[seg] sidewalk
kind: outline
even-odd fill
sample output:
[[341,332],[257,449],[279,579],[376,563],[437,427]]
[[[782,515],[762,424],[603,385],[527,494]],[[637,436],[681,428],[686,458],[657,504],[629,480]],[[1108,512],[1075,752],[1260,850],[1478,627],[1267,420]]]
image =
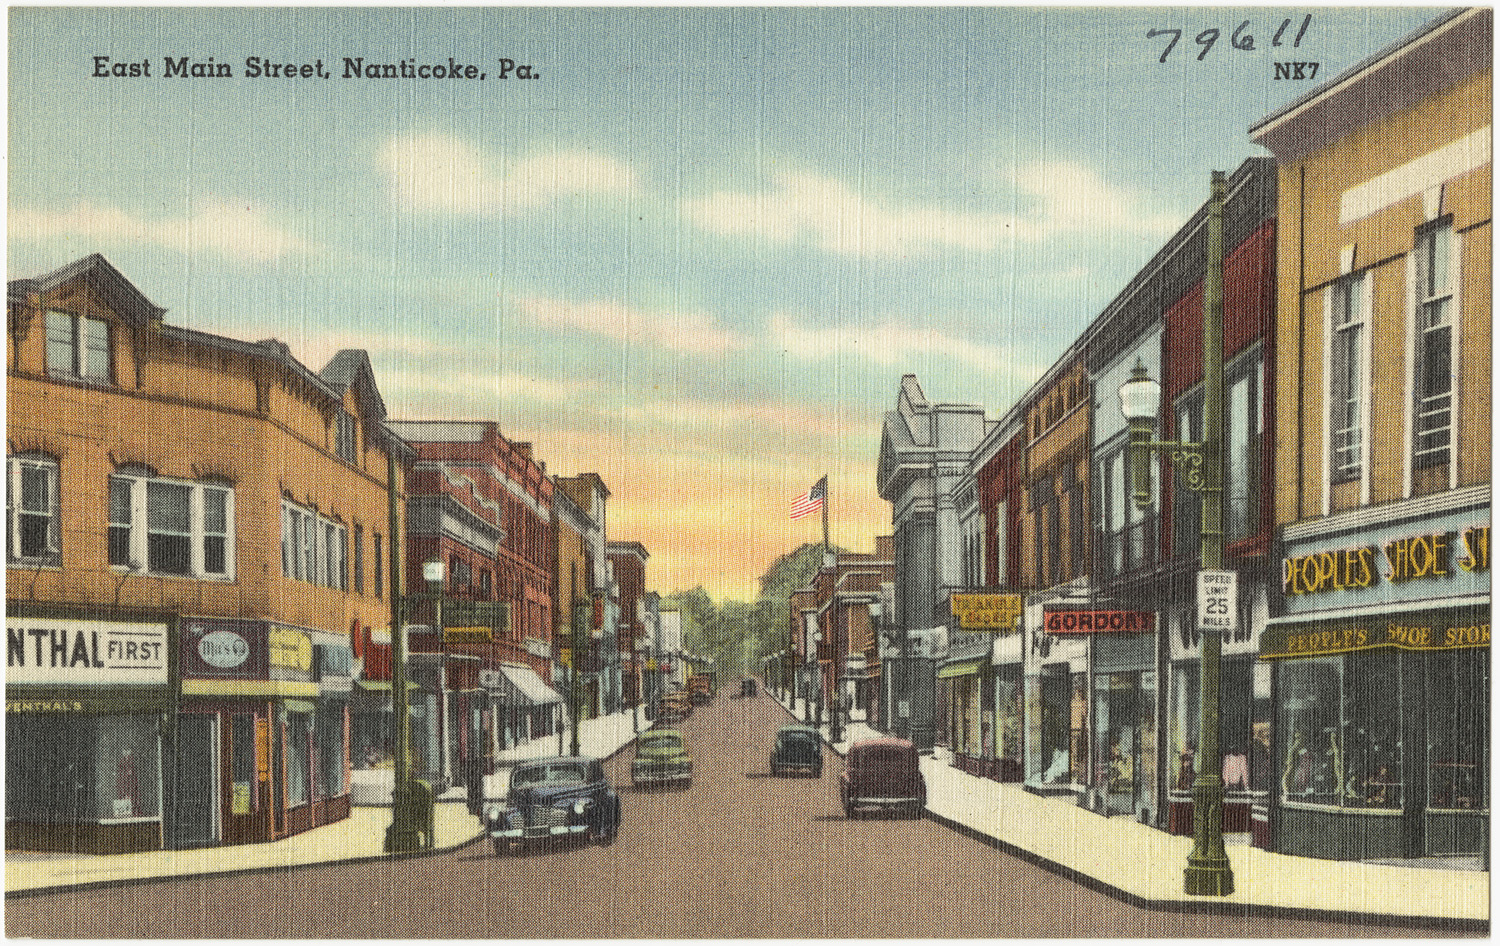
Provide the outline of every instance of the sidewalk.
[[[928,817],[1073,880],[1145,908],[1268,914],[1339,919],[1364,918],[1372,922],[1412,926],[1441,926],[1468,932],[1489,932],[1490,872],[1324,860],[1273,853],[1251,846],[1246,835],[1225,838],[1236,891],[1225,898],[1183,894],[1183,871],[1194,840],[1169,834],[1128,817],[1102,817],[1067,800],[1042,798],[1016,785],[970,775],[951,765],[951,756],[940,750],[922,757],[921,768],[928,787]],[[853,741],[885,735],[858,721],[845,727],[842,740],[831,747],[842,756]],[[798,722],[805,718],[803,703],[778,700]],[[826,741],[829,731],[826,721],[821,727]]]
[[[5,859],[5,891],[7,896],[62,889],[132,882],[189,875],[255,872],[324,863],[370,860],[421,855],[389,855],[384,852],[385,832],[391,822],[390,799],[391,771],[356,774],[359,778],[351,786],[351,798],[358,787],[365,801],[375,797],[375,804],[354,804],[349,818],[275,842],[174,851],[155,851],[113,855],[7,851]],[[481,821],[469,813],[461,786],[442,795],[435,809],[434,846],[431,853],[463,847],[482,836]],[[580,727],[580,753],[606,758],[634,740],[636,734],[631,714],[620,714],[584,721]],[[557,754],[558,742],[555,734],[509,750],[501,756],[502,771],[486,779],[486,797],[502,796],[508,785],[509,768],[526,759]]]

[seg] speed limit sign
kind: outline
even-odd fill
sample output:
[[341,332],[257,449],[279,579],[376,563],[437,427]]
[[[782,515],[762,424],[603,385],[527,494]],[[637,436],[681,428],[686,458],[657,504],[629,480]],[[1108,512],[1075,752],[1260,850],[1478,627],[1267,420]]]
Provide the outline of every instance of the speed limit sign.
[[1237,618],[1237,572],[1226,570],[1203,570],[1198,572],[1198,627],[1204,630],[1233,631]]

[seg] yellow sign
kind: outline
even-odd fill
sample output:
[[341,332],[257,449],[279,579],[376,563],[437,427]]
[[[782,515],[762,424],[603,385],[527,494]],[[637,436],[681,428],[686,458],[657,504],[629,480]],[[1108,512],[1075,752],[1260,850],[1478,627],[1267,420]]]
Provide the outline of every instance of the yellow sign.
[[443,628],[443,642],[448,643],[489,643],[492,639],[493,632],[490,627],[478,626],[454,627],[448,626]]
[[270,628],[268,639],[270,665],[302,671],[310,671],[312,664],[312,644],[308,635],[302,632],[274,625]]
[[564,646],[559,651],[560,655],[559,660],[560,664],[566,667],[571,667],[571,659],[572,653],[571,648]]
[[951,595],[950,604],[952,614],[962,629],[1015,631],[1023,609],[1021,596],[1016,594],[962,594],[956,593]]

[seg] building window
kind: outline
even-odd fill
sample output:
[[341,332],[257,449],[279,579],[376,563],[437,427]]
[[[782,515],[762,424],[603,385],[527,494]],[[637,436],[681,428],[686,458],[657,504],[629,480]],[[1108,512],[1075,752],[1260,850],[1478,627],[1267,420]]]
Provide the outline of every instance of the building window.
[[478,576],[479,597],[483,600],[490,600],[493,595],[493,578],[490,569],[480,569]]
[[45,348],[48,375],[104,383],[110,382],[109,324],[101,320],[49,310],[46,314],[47,343]]
[[1259,346],[1251,353],[1232,364],[1226,373],[1225,426],[1224,434],[1225,456],[1225,531],[1227,540],[1234,541],[1259,533],[1260,529],[1262,451],[1264,430],[1262,404],[1262,364]]
[[1418,232],[1416,242],[1416,304],[1414,422],[1413,462],[1419,468],[1443,465],[1449,462],[1452,440],[1452,398],[1453,394],[1452,337],[1453,305],[1452,252],[1453,238],[1451,218],[1446,218]]
[[60,537],[59,469],[55,460],[39,455],[8,456],[7,521],[7,563],[61,566]]
[[1330,404],[1329,435],[1332,482],[1337,483],[1360,479],[1363,470],[1364,410],[1366,383],[1364,277],[1345,279],[1336,285],[1332,293],[1331,338],[1329,362],[1329,400]]
[[1397,653],[1372,651],[1353,654],[1286,661],[1282,668],[1281,726],[1287,734],[1287,751],[1280,770],[1283,803],[1400,810],[1403,806],[1402,663]]
[[353,541],[353,577],[354,589],[357,594],[364,594],[364,549],[363,526],[355,523]]
[[384,549],[381,535],[375,532],[372,536],[372,545],[374,554],[373,575],[374,594],[377,599],[383,598],[384,586],[384,570],[383,566],[384,556]]
[[1009,583],[1008,514],[1007,501],[1002,500],[996,505],[995,518],[995,560],[997,567],[996,575],[998,585],[1005,588]]
[[316,510],[284,499],[282,505],[282,554],[283,576],[338,590],[348,590],[345,563],[348,552],[347,529],[341,522],[319,515]]
[[449,575],[449,591],[453,593],[462,593],[468,591],[471,583],[471,567],[468,561],[455,554],[450,556]]
[[356,462],[357,452],[356,421],[354,417],[345,409],[339,408],[336,418],[336,453],[342,459],[351,463]]
[[227,578],[233,573],[232,544],[233,490],[223,485],[161,478],[146,470],[126,469],[109,477],[108,555],[111,566],[135,570],[143,568],[153,574],[219,578]]
[[1153,501],[1151,507],[1143,509],[1134,503],[1128,458],[1128,444],[1122,444],[1104,457],[1099,464],[1099,514],[1101,547],[1098,554],[1100,572],[1106,577],[1123,575],[1155,563],[1155,517],[1157,482],[1152,476]]

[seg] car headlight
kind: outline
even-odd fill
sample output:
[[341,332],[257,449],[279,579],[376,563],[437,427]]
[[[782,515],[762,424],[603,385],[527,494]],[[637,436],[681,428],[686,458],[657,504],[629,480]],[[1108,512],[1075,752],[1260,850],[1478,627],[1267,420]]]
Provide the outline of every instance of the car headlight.
[[492,823],[503,823],[505,819],[504,810],[501,806],[497,805],[486,806],[484,814],[486,821]]
[[572,813],[576,816],[582,816],[587,810],[589,806],[587,800],[580,799],[573,802],[572,807]]

